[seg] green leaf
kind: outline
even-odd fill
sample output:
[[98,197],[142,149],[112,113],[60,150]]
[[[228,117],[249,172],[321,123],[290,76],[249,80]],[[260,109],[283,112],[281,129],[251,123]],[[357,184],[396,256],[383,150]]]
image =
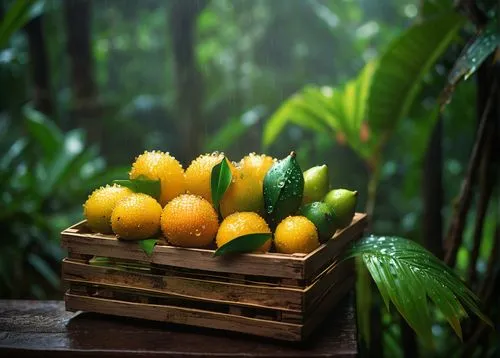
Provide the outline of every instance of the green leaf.
[[479,299],[449,267],[415,242],[397,237],[382,237],[370,236],[359,241],[347,252],[345,258],[361,257],[378,288],[384,301],[388,307],[391,301],[407,322],[428,345],[432,345],[431,320],[429,314],[427,297],[431,299],[447,320],[460,338],[462,334],[459,320],[467,316],[464,306],[474,313],[486,323],[492,325],[490,320],[481,312]]
[[374,74],[368,100],[367,116],[371,128],[384,132],[393,130],[398,122],[407,115],[422,85],[424,77],[439,58],[446,50],[455,38],[458,31],[464,23],[464,18],[453,11],[442,12],[411,27],[402,35],[396,38],[389,46],[380,59]]
[[56,152],[54,157],[46,164],[47,176],[38,178],[41,187],[40,191],[43,197],[48,197],[53,195],[55,190],[65,186],[65,178],[67,178],[75,173],[73,165],[84,152],[85,138],[85,132],[80,129],[76,129],[68,132],[63,138],[63,142]]
[[64,141],[64,136],[60,129],[56,126],[54,122],[47,118],[44,114],[29,107],[23,107],[23,113],[26,119],[26,123],[28,132],[40,145],[46,157],[53,158],[60,151]]
[[100,266],[112,266],[113,262],[110,258],[107,257],[95,256],[93,258],[89,260],[89,264],[91,265]]
[[28,146],[28,140],[25,138],[19,138],[12,144],[7,152],[3,156],[0,160],[0,170],[3,174],[15,161],[21,158],[25,151]]
[[496,22],[492,21],[480,34],[469,42],[462,51],[449,74],[448,79],[448,84],[444,91],[441,99],[443,103],[449,102],[449,99],[455,87],[462,78],[466,80],[473,74],[488,57],[491,54],[500,46],[500,36]]
[[44,1],[21,0],[17,0],[10,7],[2,20],[0,27],[0,48],[2,48],[6,45],[13,33],[22,28],[30,19],[40,15],[43,11],[44,5]]
[[305,97],[308,91],[313,100],[315,96],[322,96],[321,91],[315,87],[306,87],[303,91],[298,93],[287,99],[271,117],[267,122],[264,128],[263,139],[263,146],[266,148],[271,145],[289,122],[292,122],[302,127],[318,132],[330,130],[323,118],[322,114],[314,111],[314,107],[309,107]]
[[266,123],[263,136],[263,146],[268,147],[273,143],[288,123],[292,123],[304,128],[317,132],[334,134],[339,133],[345,135],[348,143],[360,156],[366,159],[370,157],[378,136],[374,132],[368,137],[362,136],[362,129],[366,122],[366,103],[376,62],[369,62],[363,69],[356,78],[346,83],[343,87],[335,88],[326,86],[320,87],[308,86],[285,101]]
[[428,18],[437,14],[441,12],[450,12],[453,8],[453,1],[431,0],[424,0],[421,7],[420,14],[422,18]]
[[55,273],[51,266],[43,259],[39,256],[31,252],[28,257],[28,261],[33,268],[55,289],[59,289],[60,283],[59,275]]
[[214,256],[219,256],[237,253],[244,253],[253,252],[262,246],[266,242],[272,238],[272,233],[253,233],[251,234],[243,235],[236,238],[228,242],[220,247],[215,251]]
[[158,242],[158,239],[154,238],[152,239],[150,239],[140,240],[139,243],[140,248],[149,256],[151,256],[154,250],[154,248]]
[[158,199],[160,195],[161,191],[161,185],[160,180],[154,180],[148,179],[142,175],[135,179],[121,180],[114,180],[113,183],[122,186],[126,187],[137,193],[143,193],[148,195],[156,199]]
[[264,178],[263,187],[263,191],[265,210],[269,217],[272,224],[277,225],[281,220],[297,211],[302,201],[304,186],[304,179],[302,171],[297,161],[295,152],[293,152],[282,160],[276,163],[269,169]]
[[232,174],[226,156],[220,162],[212,168],[211,177],[211,193],[213,206],[218,209],[220,201],[228,188],[231,182],[232,178]]

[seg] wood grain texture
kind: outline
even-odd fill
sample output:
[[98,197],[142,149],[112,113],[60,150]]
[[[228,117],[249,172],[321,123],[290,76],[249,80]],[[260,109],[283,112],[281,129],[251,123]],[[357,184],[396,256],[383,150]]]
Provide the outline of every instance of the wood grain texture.
[[[63,280],[70,289],[65,296],[67,310],[77,310],[219,329],[291,341],[301,341],[320,324],[325,315],[352,286],[351,277],[354,271],[352,261],[340,262],[340,256],[347,245],[361,237],[366,223],[366,214],[356,214],[350,226],[336,233],[333,238],[310,254],[285,255],[276,253],[256,254],[243,254],[230,257],[213,257],[214,250],[173,247],[160,242],[151,256],[147,256],[136,242],[122,241],[113,236],[90,233],[84,222],[77,224],[62,232],[62,244],[68,250],[70,258],[63,261]],[[98,260],[96,265],[90,263],[91,255],[107,257],[106,261]]]
[[65,230],[61,234],[62,246],[74,254],[94,255],[117,258],[198,270],[236,274],[275,277],[287,279],[305,280],[312,282],[315,276],[324,270],[340,254],[342,249],[350,242],[360,237],[366,225],[366,214],[357,213],[349,227],[336,233],[333,238],[308,255],[299,254],[295,255],[289,255],[276,253],[256,254],[243,254],[231,257],[213,257],[214,250],[202,249],[182,248],[159,244],[155,248],[153,254],[149,257],[141,250],[136,242],[122,241],[111,235],[90,233],[86,227],[85,222],[81,222]]
[[200,277],[198,279],[180,276],[175,273],[158,275],[140,272],[128,271],[119,268],[95,266],[64,259],[62,266],[62,277],[64,281],[70,282],[103,285],[113,288],[134,290],[139,294],[146,294],[167,295],[190,299],[195,299],[203,301],[253,306],[296,311],[302,310],[303,289],[251,284],[242,284],[219,281],[213,279]]
[[72,310],[79,310],[119,316],[137,318],[203,327],[233,331],[283,340],[292,341],[300,341],[302,337],[301,332],[302,326],[300,325],[267,320],[258,319],[222,313],[174,306],[136,303],[78,295],[66,292],[65,297],[66,307]]
[[98,234],[67,233],[63,231],[61,238],[62,246],[72,252],[84,254],[91,254],[108,257],[127,259],[185,268],[209,271],[251,275],[262,275],[276,277],[301,278],[303,274],[303,259],[289,255],[271,254],[246,254],[235,257],[213,257],[213,250],[201,249],[182,248],[164,245],[157,245],[151,257],[147,256],[139,247],[137,242],[128,242],[119,240],[111,236]]
[[0,300],[0,357],[115,357],[119,358],[168,356],[177,358],[196,357],[295,357],[355,357],[357,352],[356,329],[352,295],[349,295],[327,316],[323,325],[318,328],[307,342],[295,344],[222,331],[142,320],[88,313],[73,314],[65,311],[64,303],[60,301],[12,301]]
[[344,262],[334,263],[330,266],[322,273],[320,275],[313,284],[309,285],[305,290],[304,294],[303,309],[306,313],[309,313],[323,296],[333,287],[340,284],[348,277],[353,275],[354,271],[354,260],[349,260]]
[[367,214],[356,213],[351,225],[335,234],[334,237],[314,251],[307,255],[304,259],[303,278],[309,281],[313,280],[316,276],[332,263],[337,260],[347,245],[356,240],[360,239],[367,225]]
[[331,287],[331,288],[320,301],[313,312],[308,316],[302,331],[302,336],[304,339],[310,336],[314,331],[323,321],[328,314],[337,303],[353,288],[355,280],[355,276],[351,276],[338,284]]

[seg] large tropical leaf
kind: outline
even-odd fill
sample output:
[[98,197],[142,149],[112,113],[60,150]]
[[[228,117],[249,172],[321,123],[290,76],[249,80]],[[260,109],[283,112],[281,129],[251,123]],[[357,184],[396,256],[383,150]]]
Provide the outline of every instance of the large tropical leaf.
[[285,101],[266,123],[263,136],[263,144],[266,148],[273,143],[277,137],[288,123],[293,123],[307,129],[320,132],[326,132],[332,134],[340,134],[344,136],[348,144],[363,158],[370,158],[372,148],[375,142],[374,137],[363,136],[363,128],[366,110],[366,102],[375,65],[373,62],[366,65],[357,78],[350,81],[343,87],[338,89],[326,86],[322,87],[308,86]]
[[376,128],[383,131],[390,131],[400,119],[406,117],[422,85],[423,79],[438,59],[446,50],[454,39],[458,31],[464,22],[464,18],[453,11],[442,12],[411,27],[404,33],[392,42],[379,60],[377,68],[374,73],[368,101],[367,115],[371,128]]
[[447,103],[454,89],[460,80],[466,79],[472,75],[488,57],[492,53],[500,47],[500,35],[496,21],[492,21],[488,26],[467,44],[456,61],[448,77],[448,85],[443,92],[442,102]]
[[10,7],[0,24],[0,49],[5,46],[12,34],[21,28],[31,19],[39,15],[43,12],[45,1],[17,0]]
[[392,303],[409,324],[426,343],[432,344],[431,320],[428,308],[428,298],[431,299],[447,320],[458,336],[462,338],[460,319],[468,316],[464,306],[490,325],[490,320],[480,311],[480,302],[477,297],[449,267],[415,242],[397,237],[381,237],[371,236],[358,241],[346,255],[346,258],[361,257],[376,284],[387,307]]
[[433,0],[425,0],[421,3],[422,5],[420,11],[420,15],[424,18],[428,18],[437,14],[441,12],[448,12],[453,10],[453,1]]

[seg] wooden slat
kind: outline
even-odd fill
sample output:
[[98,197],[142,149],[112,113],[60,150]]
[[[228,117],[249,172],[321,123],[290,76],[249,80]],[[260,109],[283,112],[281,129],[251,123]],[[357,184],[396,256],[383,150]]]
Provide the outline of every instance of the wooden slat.
[[115,300],[76,295],[69,293],[65,293],[66,308],[69,310],[79,310],[91,312],[159,321],[191,325],[196,326],[227,330],[290,341],[301,341],[301,336],[302,326],[295,324],[251,318],[201,310],[162,305],[135,303]]
[[198,279],[182,277],[175,274],[158,275],[141,272],[128,271],[118,268],[89,265],[65,259],[62,265],[63,281],[101,285],[105,283],[107,287],[132,290],[145,294],[149,293],[171,295],[192,299],[242,305],[295,311],[301,311],[304,291],[296,288],[289,288],[225,282],[208,279]]
[[335,236],[317,249],[306,256],[304,264],[304,279],[309,282],[328,266],[337,259],[349,243],[360,238],[367,224],[367,218],[366,214],[356,213],[354,218],[350,226],[336,233]]
[[350,260],[339,263],[335,262],[322,273],[317,280],[310,285],[305,290],[303,307],[305,312],[309,312],[322,297],[333,286],[339,284],[354,273],[354,260]]
[[93,255],[89,255],[81,254],[70,251],[68,251],[68,257],[75,261],[78,261],[84,263],[88,263],[93,257]]
[[340,283],[336,285],[327,293],[319,304],[313,312],[306,317],[306,321],[303,327],[302,332],[302,336],[304,340],[322,323],[324,319],[328,314],[337,304],[352,288],[354,284],[355,280],[354,276],[350,276]]
[[246,275],[250,275],[300,280],[313,281],[314,277],[328,266],[348,243],[361,236],[366,224],[366,215],[357,213],[354,218],[351,226],[335,234],[333,238],[313,252],[307,255],[300,254],[294,255],[288,255],[276,253],[256,254],[243,254],[236,257],[213,257],[213,250],[202,249],[182,248],[158,244],[150,258],[139,247],[136,242],[122,241],[111,235],[90,233],[83,222],[74,225],[61,233],[62,246],[74,254],[94,255],[131,260],[190,269]]
[[157,245],[151,257],[148,257],[136,242],[120,241],[113,237],[99,234],[83,234],[67,233],[63,231],[61,235],[62,241],[62,246],[75,253],[90,254],[108,257],[127,259],[192,269],[248,275],[257,275],[300,279],[303,275],[303,258],[288,255],[270,254],[246,254],[235,257],[213,257],[213,250],[209,250],[173,247],[174,246]]
[[299,324],[303,324],[303,321],[304,317],[302,314],[291,312],[280,312],[279,318],[280,316],[280,321],[290,323]]

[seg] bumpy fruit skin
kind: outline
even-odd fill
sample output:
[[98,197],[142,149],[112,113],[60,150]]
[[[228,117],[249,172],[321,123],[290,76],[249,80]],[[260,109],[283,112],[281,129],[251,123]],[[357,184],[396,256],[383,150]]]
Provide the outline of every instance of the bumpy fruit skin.
[[237,167],[232,170],[233,178],[231,184],[225,193],[220,203],[221,216],[225,217],[236,212],[255,212],[260,215],[264,215],[263,181],[266,173],[276,160],[266,155],[258,155],[251,153],[243,158]]
[[160,220],[162,209],[160,205],[154,198],[142,193],[134,193],[119,201],[113,211],[111,219],[113,232],[119,236],[119,238],[127,240],[138,240],[150,238],[156,234],[160,228]]
[[267,172],[272,166],[276,161],[276,160],[269,156],[264,154],[258,155],[254,153],[251,153],[241,159],[239,166],[244,174],[250,174],[257,178],[262,183]]
[[333,213],[327,204],[322,202],[312,202],[314,203],[307,204],[301,207],[299,211],[299,214],[309,219],[316,227],[318,232],[320,243],[324,243],[331,239],[335,233],[338,227]]
[[329,187],[329,178],[328,167],[325,165],[313,167],[307,170],[303,173],[304,179],[304,190],[302,203],[305,204],[320,201],[324,198],[328,191]]
[[303,216],[289,216],[279,223],[276,229],[274,238],[275,246],[278,252],[287,254],[300,253],[308,254],[318,248],[320,244],[316,227],[310,220]]
[[[255,233],[271,233],[271,231],[264,219],[256,213],[252,212],[237,212],[226,217],[221,224],[216,239],[217,247],[220,247],[230,241],[240,236]],[[254,252],[266,253],[270,249],[272,240],[270,239]]]
[[346,189],[334,189],[329,192],[325,197],[323,201],[328,205],[333,212],[336,221],[339,228],[340,229],[347,227],[351,223],[354,216],[357,200],[357,191],[350,191]]
[[[215,153],[201,155],[191,162],[185,173],[186,187],[189,194],[197,195],[212,203],[211,192],[211,173],[214,166],[221,162],[224,157],[224,153],[214,152]],[[228,161],[232,172],[234,169],[234,165]]]
[[169,243],[175,246],[198,248],[206,247],[212,243],[216,235],[219,226],[217,213],[209,202],[203,198],[199,196],[188,194],[183,194],[169,202],[163,210],[161,218],[161,228]]
[[164,153],[160,151],[147,151],[138,156],[132,166],[130,174],[130,179],[135,179],[142,175],[151,180],[160,180],[161,190],[159,201],[162,207],[175,197],[185,192],[186,188],[184,175],[184,171],[181,164],[172,156],[168,153]]
[[118,201],[132,194],[130,189],[116,185],[111,186],[107,185],[107,186],[96,189],[88,198],[83,206],[84,210],[84,215],[87,220],[87,224],[92,231],[107,234],[112,234],[111,217],[112,213]]

